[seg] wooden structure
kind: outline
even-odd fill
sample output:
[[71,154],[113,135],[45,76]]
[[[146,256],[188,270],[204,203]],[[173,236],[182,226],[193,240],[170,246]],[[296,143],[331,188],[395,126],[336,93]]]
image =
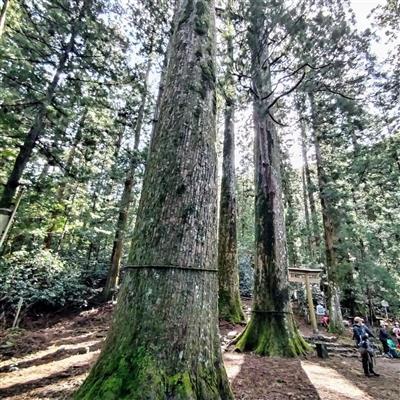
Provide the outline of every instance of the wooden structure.
[[312,327],[314,333],[318,333],[318,328],[312,296],[311,284],[320,283],[320,275],[322,271],[321,269],[305,268],[289,268],[289,282],[304,283],[306,288],[308,306],[310,319]]
[[2,247],[6,239],[8,233],[11,227],[18,208],[21,201],[24,190],[22,187],[17,193],[15,204],[12,209],[0,208],[0,248]]

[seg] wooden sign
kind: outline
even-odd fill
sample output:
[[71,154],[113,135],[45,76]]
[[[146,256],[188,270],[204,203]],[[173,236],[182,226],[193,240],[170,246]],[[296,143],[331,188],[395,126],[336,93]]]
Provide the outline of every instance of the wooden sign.
[[289,282],[305,283],[305,278],[307,274],[309,281],[310,284],[319,284],[321,279],[320,277],[321,269],[313,269],[293,268],[289,268]]

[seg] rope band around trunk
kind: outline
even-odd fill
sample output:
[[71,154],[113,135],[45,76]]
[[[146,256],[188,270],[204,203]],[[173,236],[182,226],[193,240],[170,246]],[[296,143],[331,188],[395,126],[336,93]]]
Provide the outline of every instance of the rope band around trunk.
[[253,313],[266,314],[276,314],[280,315],[291,314],[291,312],[289,311],[283,311],[265,310],[254,310],[250,311]]
[[163,270],[171,269],[186,270],[198,272],[218,272],[218,269],[197,268],[189,267],[191,266],[170,265],[126,265],[121,269],[126,270],[153,269]]

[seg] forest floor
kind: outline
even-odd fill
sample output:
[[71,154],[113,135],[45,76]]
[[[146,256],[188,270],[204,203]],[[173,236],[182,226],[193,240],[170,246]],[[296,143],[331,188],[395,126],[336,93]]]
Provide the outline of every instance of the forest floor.
[[[45,321],[44,317],[40,323],[25,330],[12,330],[0,331],[0,399],[16,400],[51,399],[70,399],[72,394],[81,384],[100,351],[101,345],[107,333],[113,306],[108,304],[101,307],[82,312],[77,315]],[[319,359],[312,355],[298,360],[261,357],[251,354],[243,354],[228,350],[223,353],[229,378],[237,400],[369,400],[399,400],[400,361],[378,358],[376,370],[382,375],[378,378],[365,378],[362,373],[361,363],[359,357],[344,357],[339,354],[326,360]],[[221,322],[221,332],[223,343],[228,343],[231,338],[243,328],[239,325],[235,326]]]

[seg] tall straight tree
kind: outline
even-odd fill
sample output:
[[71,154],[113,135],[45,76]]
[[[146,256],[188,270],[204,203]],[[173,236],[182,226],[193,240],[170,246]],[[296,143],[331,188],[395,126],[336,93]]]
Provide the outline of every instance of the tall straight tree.
[[143,85],[141,100],[134,129],[134,139],[133,150],[128,169],[124,183],[124,188],[120,199],[118,215],[111,258],[111,264],[109,269],[105,286],[103,292],[103,296],[105,300],[109,300],[115,291],[119,278],[121,257],[122,259],[125,237],[125,233],[127,228],[130,208],[132,201],[132,195],[134,187],[135,176],[139,163],[139,147],[143,123],[144,121],[146,104],[148,95],[148,83],[152,62],[152,53],[150,52],[147,62]]
[[215,140],[216,121],[215,62],[215,1],[189,0],[179,2],[175,16],[165,87],[160,106],[160,112],[145,175],[130,258],[131,268],[127,272],[121,289],[112,327],[100,356],[86,381],[76,395],[75,399],[145,399],[233,399],[221,357],[218,334],[216,248],[216,163]]
[[254,351],[259,354],[274,356],[295,356],[306,352],[307,346],[296,328],[290,306],[286,248],[286,242],[280,168],[280,149],[271,109],[273,100],[265,93],[272,93],[271,74],[269,59],[268,37],[265,36],[268,29],[266,16],[268,1],[252,0],[249,7],[250,23],[248,38],[251,55],[253,96],[253,109],[255,132],[255,230],[256,250],[254,287],[252,316],[238,344],[238,349]]
[[236,97],[235,90],[235,82],[233,78],[234,56],[234,46],[233,42],[234,34],[234,28],[232,23],[233,1],[229,0],[227,4],[225,16],[226,26],[226,30],[225,37],[227,49],[227,62],[225,76],[223,94],[224,92],[225,106],[224,115],[225,119],[221,189],[219,223],[218,252],[219,304],[219,317],[231,322],[241,322],[245,320],[240,299],[239,284],[238,258],[237,251],[237,215],[236,192],[235,161],[235,139],[234,122]]
[[344,329],[343,320],[341,311],[338,281],[337,241],[337,234],[331,207],[327,193],[328,191],[328,178],[325,172],[321,149],[321,134],[319,130],[317,119],[318,112],[316,106],[315,98],[313,94],[309,94],[312,115],[313,131],[318,180],[319,191],[322,214],[326,259],[326,273],[327,277],[326,294],[327,303],[329,311],[329,331],[341,333]]

